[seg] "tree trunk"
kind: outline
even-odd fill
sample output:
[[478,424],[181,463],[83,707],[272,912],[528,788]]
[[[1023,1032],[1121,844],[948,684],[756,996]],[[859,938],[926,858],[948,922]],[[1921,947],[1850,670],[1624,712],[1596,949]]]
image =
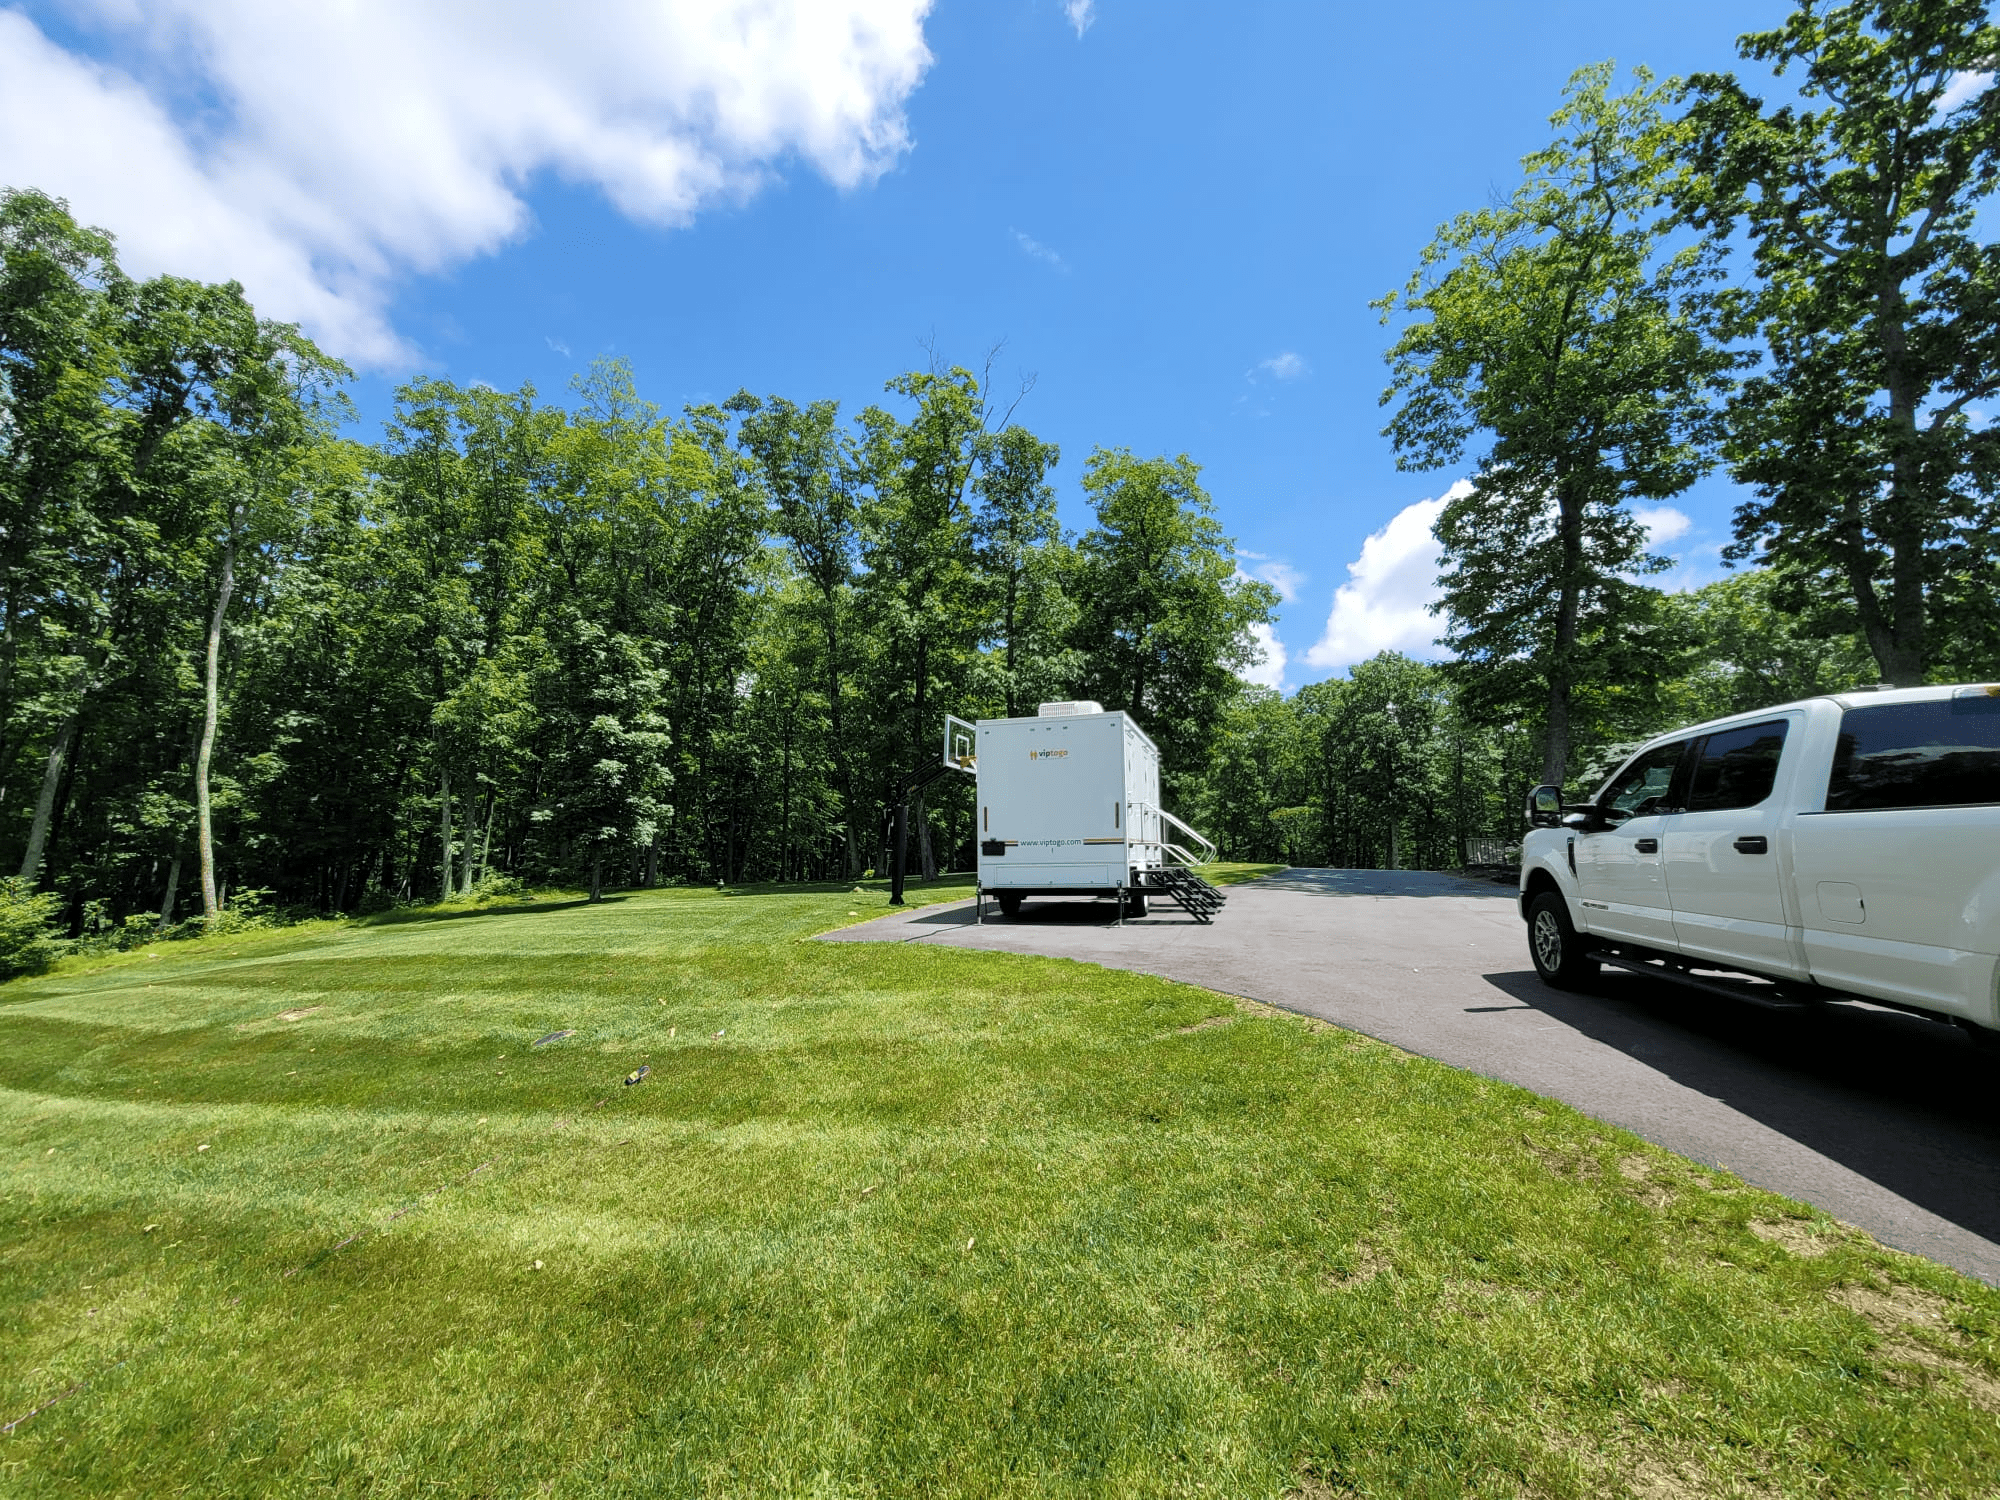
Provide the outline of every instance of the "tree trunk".
[[930,832],[927,811],[923,798],[919,796],[915,803],[914,811],[917,818],[920,869],[922,879],[927,882],[935,880],[938,872]]
[[1884,639],[1874,630],[1868,634],[1883,680],[1896,687],[1923,686],[1927,663],[1924,534],[1918,419],[1924,393],[1908,372],[1908,305],[1895,274],[1885,269],[1885,283],[1878,293],[1877,327],[1884,357],[1884,383],[1889,400],[1889,416],[1893,429],[1889,490],[1884,508],[1889,523],[1881,529],[1889,556],[1889,628]]
[[497,814],[498,799],[497,790],[489,793],[488,813],[484,831],[481,841],[478,865],[478,874],[483,876],[490,868],[493,829]]
[[64,719],[51,746],[20,872],[20,879],[33,881],[38,879],[57,798],[70,748],[74,740],[81,711],[79,707]]
[[469,896],[473,890],[477,852],[477,841],[474,836],[473,824],[475,799],[467,799],[465,836],[462,845],[460,865],[459,891],[462,896]]
[[158,923],[159,929],[163,931],[170,927],[172,923],[182,862],[181,855],[177,851],[171,861]]
[[1555,640],[1549,668],[1548,687],[1547,730],[1542,778],[1545,783],[1565,785],[1571,741],[1571,682],[1580,611],[1580,583],[1583,566],[1583,507],[1559,491],[1561,560],[1562,565]]
[[209,778],[217,727],[219,704],[219,660],[223,625],[234,586],[236,543],[233,517],[225,543],[217,599],[208,630],[204,688],[204,718],[195,764],[198,846],[204,917],[212,919],[220,909],[217,897]]
[[440,756],[441,793],[440,797],[441,819],[441,873],[440,902],[452,898],[454,887],[454,869],[452,853],[452,800],[448,769]]
[[601,902],[602,897],[602,873],[603,861],[601,853],[593,857],[589,900],[593,903]]

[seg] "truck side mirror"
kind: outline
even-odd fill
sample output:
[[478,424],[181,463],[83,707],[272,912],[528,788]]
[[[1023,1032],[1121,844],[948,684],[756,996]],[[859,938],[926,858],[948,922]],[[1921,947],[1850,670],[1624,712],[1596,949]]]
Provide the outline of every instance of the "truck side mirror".
[[1527,820],[1531,826],[1556,826],[1562,814],[1562,788],[1551,783],[1534,786],[1528,796],[1526,810]]
[[1610,825],[1601,808],[1591,805],[1565,813],[1558,821],[1560,825],[1581,832],[1592,832],[1601,831]]

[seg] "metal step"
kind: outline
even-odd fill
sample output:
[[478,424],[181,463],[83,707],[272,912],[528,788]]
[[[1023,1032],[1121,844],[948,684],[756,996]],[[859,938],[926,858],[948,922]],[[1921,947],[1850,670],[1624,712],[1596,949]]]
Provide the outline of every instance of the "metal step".
[[1225,894],[1193,871],[1182,867],[1168,867],[1145,872],[1143,883],[1145,889],[1168,896],[1199,923],[1208,925],[1226,900]]

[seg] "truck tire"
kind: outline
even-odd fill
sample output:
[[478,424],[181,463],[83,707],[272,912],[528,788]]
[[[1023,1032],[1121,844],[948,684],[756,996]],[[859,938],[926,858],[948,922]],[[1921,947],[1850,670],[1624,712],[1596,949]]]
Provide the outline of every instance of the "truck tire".
[[1538,976],[1546,983],[1558,989],[1573,990],[1583,987],[1600,973],[1599,961],[1585,953],[1569,915],[1564,897],[1557,891],[1545,890],[1534,898],[1529,907],[1528,932],[1531,955]]
[[997,897],[1001,913],[1005,916],[1010,918],[1017,917],[1022,909],[1023,899],[1019,894],[1001,894]]

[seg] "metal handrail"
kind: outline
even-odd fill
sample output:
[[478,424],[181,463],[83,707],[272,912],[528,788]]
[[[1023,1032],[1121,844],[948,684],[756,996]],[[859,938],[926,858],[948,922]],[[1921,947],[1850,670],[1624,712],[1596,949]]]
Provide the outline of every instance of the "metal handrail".
[[1171,855],[1185,866],[1192,868],[1209,861],[1205,858],[1197,856],[1180,845],[1171,842],[1149,839],[1132,839],[1127,842],[1134,846],[1158,848]]
[[1163,809],[1141,801],[1133,803],[1136,808],[1156,814],[1164,821],[1189,836],[1208,851],[1203,859],[1188,858],[1185,862],[1195,864],[1213,861],[1219,857],[1219,848],[1204,835],[1174,815]]

